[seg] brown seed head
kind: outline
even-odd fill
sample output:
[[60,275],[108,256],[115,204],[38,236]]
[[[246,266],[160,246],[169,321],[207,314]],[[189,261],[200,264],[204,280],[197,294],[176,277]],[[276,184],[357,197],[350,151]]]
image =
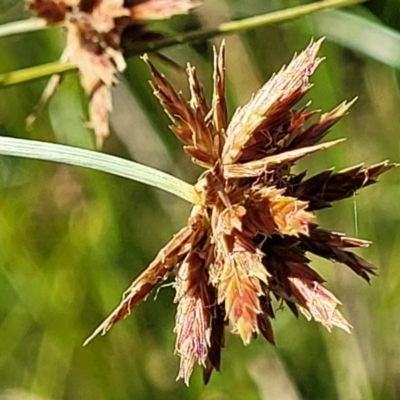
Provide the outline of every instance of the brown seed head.
[[78,67],[80,73],[82,85],[89,98],[89,115],[90,119],[88,126],[94,130],[98,148],[102,147],[103,142],[109,133],[108,114],[112,110],[111,91],[112,85],[118,82],[117,73],[122,71],[127,67],[122,54],[121,41],[126,32],[133,32],[134,37],[133,41],[139,42],[161,36],[145,30],[144,22],[153,19],[166,19],[177,14],[187,13],[191,8],[198,6],[200,1],[182,0],[27,0],[27,6],[39,16],[45,19],[50,24],[60,23],[64,25],[67,31],[66,48],[67,59]]
[[193,208],[188,224],[159,254],[151,265],[131,286],[118,308],[95,332],[104,334],[115,322],[129,314],[132,307],[145,298],[158,281],[165,279],[174,267],[176,271],[176,302],[178,306],[175,331],[177,335],[176,352],[181,358],[179,376],[187,383],[195,365],[203,365],[206,383],[214,369],[219,370],[221,350],[224,344],[223,325],[230,325],[232,332],[239,334],[245,345],[260,333],[271,343],[275,343],[271,321],[275,316],[272,296],[285,303],[296,316],[300,313],[321,323],[329,330],[335,326],[349,332],[351,327],[338,310],[340,303],[323,285],[324,279],[311,268],[308,252],[348,266],[367,281],[374,270],[371,264],[345,248],[367,247],[369,242],[321,229],[316,224],[314,210],[328,207],[335,201],[351,196],[356,190],[374,183],[380,175],[395,165],[385,162],[368,168],[354,167],[335,174],[331,169],[307,179],[305,173],[293,174],[290,167],[301,158],[339,143],[338,141],[316,144],[347,111],[352,102],[343,104],[312,122],[318,111],[308,111],[309,105],[295,109],[296,104],[311,87],[309,79],[321,60],[316,55],[322,40],[312,43],[268,82],[245,106],[235,112],[231,122],[227,122],[225,94],[224,45],[214,54],[214,90],[211,105],[208,105],[194,68],[189,65],[187,70],[191,96],[188,101],[178,93],[146,58],[154,79],[152,84],[154,91],[172,122],[171,130],[184,142],[185,150],[195,163],[206,169],[195,185],[203,203]]

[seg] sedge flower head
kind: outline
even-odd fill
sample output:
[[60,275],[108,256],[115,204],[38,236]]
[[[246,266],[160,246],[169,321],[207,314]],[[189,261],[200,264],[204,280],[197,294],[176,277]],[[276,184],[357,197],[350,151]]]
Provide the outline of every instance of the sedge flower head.
[[151,20],[167,19],[177,14],[187,13],[191,9],[200,3],[192,0],[26,0],[28,7],[50,24],[63,24],[67,30],[65,58],[76,65],[80,73],[81,83],[89,98],[89,119],[88,126],[93,129],[96,135],[97,147],[101,147],[104,140],[109,134],[108,114],[112,109],[111,89],[112,85],[118,82],[117,73],[122,71],[127,67],[122,52],[122,43],[123,38],[136,44],[160,38],[160,34],[147,31],[144,22]]
[[219,371],[226,324],[247,346],[255,336],[262,335],[271,343],[275,343],[271,321],[275,316],[273,298],[285,304],[297,316],[301,313],[325,326],[329,330],[336,326],[350,333],[351,327],[339,310],[340,301],[323,286],[324,279],[310,267],[309,253],[346,265],[368,282],[374,271],[373,265],[347,249],[369,246],[369,242],[319,228],[314,211],[331,206],[333,202],[351,196],[359,189],[374,183],[379,175],[393,167],[388,161],[366,168],[359,165],[340,172],[328,170],[310,177],[292,172],[291,168],[298,159],[337,144],[340,140],[317,144],[347,111],[352,103],[343,103],[329,113],[319,116],[317,111],[309,110],[310,105],[295,107],[312,86],[308,80],[322,60],[316,56],[322,40],[311,42],[309,46],[276,74],[242,108],[238,108],[229,123],[225,97],[224,44],[214,55],[214,86],[211,104],[207,103],[195,69],[189,65],[187,69],[191,97],[188,101],[170,85],[146,57],[152,75],[154,92],[172,121],[171,129],[182,141],[193,162],[205,169],[195,187],[202,201],[193,207],[187,223],[158,254],[148,268],[131,284],[119,306],[92,335],[104,334],[119,320],[126,317],[137,304],[146,298],[155,287],[175,270],[176,336],[176,353],[181,359],[178,377],[187,384],[196,364],[203,366],[206,383],[214,369]]

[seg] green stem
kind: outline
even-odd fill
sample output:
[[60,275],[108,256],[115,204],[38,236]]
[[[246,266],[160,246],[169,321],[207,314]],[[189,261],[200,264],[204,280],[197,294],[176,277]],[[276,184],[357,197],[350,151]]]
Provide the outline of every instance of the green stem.
[[172,46],[210,39],[218,36],[231,34],[264,26],[287,22],[307,15],[313,13],[327,9],[352,5],[361,3],[367,0],[327,0],[277,11],[257,16],[246,18],[242,20],[223,23],[218,28],[212,28],[186,33],[169,38],[147,43],[141,47],[137,46],[128,51],[128,55],[136,55],[145,52],[150,52],[155,51]]
[[12,72],[0,74],[0,88],[5,87],[12,86],[18,84],[23,83],[41,78],[50,76],[56,74],[61,74],[74,72],[77,68],[74,64],[66,62],[52,62],[54,63],[49,63]]
[[[233,34],[245,30],[253,29],[263,26],[281,23],[302,17],[315,12],[327,9],[352,5],[360,3],[366,0],[326,0],[274,12],[237,21],[233,21],[222,23],[218,28],[205,29],[187,33],[168,38],[146,43],[145,45],[137,46],[126,51],[126,56],[131,56],[140,54],[144,52],[150,52],[171,46],[189,43],[208,39],[222,35]],[[47,77],[51,75],[69,72],[76,70],[76,67],[70,63],[62,63],[56,62],[29,68],[4,74],[0,74],[0,88],[18,84],[36,79]]]
[[57,144],[37,141],[4,137],[0,137],[0,155],[12,156],[44,160],[62,163],[84,167],[109,173],[149,185],[161,189],[185,200],[193,204],[199,204],[201,200],[193,186],[175,177],[163,172],[147,166],[131,161],[114,156],[94,151]]
[[23,34],[48,28],[45,20],[40,18],[31,18],[29,19],[23,20],[0,25],[0,38],[18,34]]

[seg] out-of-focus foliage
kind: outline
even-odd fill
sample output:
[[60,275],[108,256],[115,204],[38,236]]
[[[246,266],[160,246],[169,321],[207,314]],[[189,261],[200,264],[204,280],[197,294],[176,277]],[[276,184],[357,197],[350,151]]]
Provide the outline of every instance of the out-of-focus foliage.
[[[120,299],[120,294],[186,220],[190,205],[167,194],[118,178],[91,171],[47,163],[0,157],[0,398],[27,399],[34,394],[40,399],[244,399],[398,399],[400,395],[400,324],[397,317],[400,313],[399,223],[400,207],[398,201],[400,179],[396,169],[357,197],[318,215],[326,227],[371,240],[375,243],[361,254],[379,266],[379,274],[370,287],[345,268],[315,261],[330,283],[329,287],[344,303],[343,312],[355,327],[352,335],[336,331],[330,334],[316,324],[294,319],[288,310],[282,310],[274,326],[278,342],[275,350],[261,338],[245,349],[237,337],[228,335],[222,362],[222,373],[214,375],[209,385],[204,389],[199,371],[195,372],[189,389],[175,381],[179,359],[173,355],[174,339],[172,331],[174,323],[173,288],[166,286],[159,291],[156,303],[150,298],[106,336],[83,348],[81,343]],[[309,96],[326,112],[341,101],[359,95],[359,100],[345,119],[334,130],[328,138],[348,137],[348,143],[306,160],[310,173],[334,165],[339,169],[366,160],[369,165],[387,158],[399,162],[400,95],[394,68],[347,47],[346,40],[337,45],[328,33],[321,53],[327,57],[312,80],[317,83]],[[146,163],[193,182],[199,172],[191,167],[179,144],[166,129],[167,119],[152,97],[147,70],[138,58],[128,60],[128,69],[114,93],[114,112],[111,117],[112,133],[105,143],[104,151]],[[25,128],[25,120],[37,102],[46,83],[39,81],[0,90],[0,134],[66,143],[91,148],[94,144],[93,137],[81,122],[87,120],[85,98],[75,75],[68,75],[63,81],[60,89],[30,130]],[[227,64],[229,103],[231,112],[234,105],[244,104],[269,76],[309,42],[310,36],[318,34],[318,19],[325,17],[316,15],[295,22],[245,33],[227,38]],[[197,26],[214,26],[223,21],[305,3],[293,0],[206,1],[193,15],[178,17],[156,27],[170,34]],[[59,59],[62,51],[63,33],[53,29],[0,40],[0,73]],[[345,12],[386,29],[386,24],[398,35],[398,0],[377,0]],[[211,68],[211,42],[193,46],[179,46],[161,52],[182,66],[189,60],[199,66],[198,74],[207,82]],[[0,0],[0,24],[28,16],[20,1]],[[182,87],[185,75],[166,64],[161,66]],[[362,31],[347,25],[349,41],[358,34],[358,43],[363,43]],[[379,54],[382,41],[367,44]],[[205,91],[210,93],[211,80]]]

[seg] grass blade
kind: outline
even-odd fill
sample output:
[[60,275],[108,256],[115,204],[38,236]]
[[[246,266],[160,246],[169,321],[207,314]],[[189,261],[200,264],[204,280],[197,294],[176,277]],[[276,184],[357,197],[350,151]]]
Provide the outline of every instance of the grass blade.
[[396,69],[400,69],[400,35],[397,31],[372,20],[369,20],[363,17],[338,10],[330,10],[310,18],[313,30],[319,35],[326,35],[330,40],[367,56]]
[[163,172],[147,166],[128,160],[98,152],[57,144],[30,140],[5,137],[0,137],[0,154],[7,156],[12,156],[44,160],[84,167],[109,173],[149,185],[166,191],[191,203],[196,204],[201,201],[193,186],[175,177]]

